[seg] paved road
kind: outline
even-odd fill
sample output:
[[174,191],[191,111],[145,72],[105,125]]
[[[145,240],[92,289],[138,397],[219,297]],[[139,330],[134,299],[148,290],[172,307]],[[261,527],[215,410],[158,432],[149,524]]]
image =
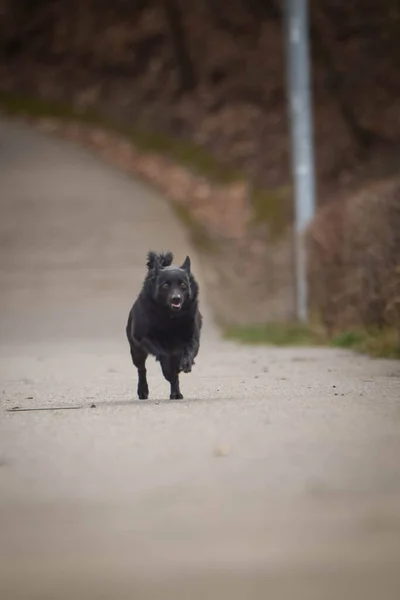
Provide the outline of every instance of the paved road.
[[[190,250],[187,239],[166,205],[152,192],[70,144],[42,136],[18,124],[0,121],[0,338],[0,597],[5,600],[137,600],[158,598],[180,600],[302,599],[306,600],[400,598],[400,418],[399,365],[330,350],[245,348],[220,341],[203,304],[208,324],[195,372],[182,378],[183,401],[167,401],[168,387],[154,362],[149,366],[151,398],[147,403],[135,400],[136,383],[124,335],[126,313],[144,275],[144,257],[149,248],[172,249],[181,261]],[[15,406],[33,409],[62,409],[7,412]]]

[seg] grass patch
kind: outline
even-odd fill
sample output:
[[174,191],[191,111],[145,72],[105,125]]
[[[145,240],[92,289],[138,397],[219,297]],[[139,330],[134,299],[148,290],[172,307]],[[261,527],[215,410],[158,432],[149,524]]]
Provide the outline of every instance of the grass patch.
[[69,105],[60,102],[44,100],[39,98],[31,97],[9,92],[0,91],[0,106],[3,112],[10,116],[24,116],[38,118],[52,117],[64,120],[67,119],[73,119],[83,121],[92,124],[100,124],[103,120],[100,114],[93,109],[89,109],[79,110]]
[[221,164],[204,149],[185,140],[166,136],[157,132],[143,130],[139,127],[135,128],[116,123],[93,108],[79,109],[64,103],[8,92],[0,91],[0,107],[3,112],[11,116],[24,116],[38,118],[52,117],[62,120],[73,120],[86,124],[98,126],[116,133],[130,140],[137,149],[143,152],[153,152],[167,157],[190,169],[194,173],[221,184],[229,184],[244,179],[243,174],[239,171]]
[[297,323],[272,323],[244,326],[228,326],[223,328],[223,334],[225,339],[251,345],[288,346],[329,346],[351,350],[377,358],[400,359],[400,346],[398,333],[393,329],[369,330],[350,330],[339,334],[330,340],[321,327]]
[[246,344],[259,345],[286,346],[308,346],[323,345],[327,341],[322,331],[305,324],[295,323],[272,323],[268,324],[264,324],[244,326],[229,326],[224,329],[224,338]]
[[385,358],[400,359],[400,347],[399,334],[393,329],[377,329],[375,330],[350,330],[337,335],[332,340],[331,345],[335,347],[353,350],[377,358]]
[[220,163],[203,148],[195,145],[185,140],[166,136],[159,133],[137,129],[130,132],[134,143],[138,149],[144,152],[154,152],[168,157],[198,174],[217,183],[229,185],[244,178],[240,171],[232,169]]
[[253,224],[264,223],[268,223],[272,238],[280,237],[285,231],[292,219],[293,207],[292,209],[291,186],[282,186],[282,187],[266,189],[258,188],[253,189],[250,199],[253,211],[252,220]]

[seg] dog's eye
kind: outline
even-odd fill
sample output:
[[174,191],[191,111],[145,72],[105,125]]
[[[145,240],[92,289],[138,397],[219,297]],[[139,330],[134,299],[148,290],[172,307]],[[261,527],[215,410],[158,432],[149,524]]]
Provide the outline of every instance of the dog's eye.
[[167,282],[163,284],[162,287],[163,289],[167,289],[169,287],[169,283]]
[[181,289],[185,289],[187,288],[187,284],[184,282],[183,281],[180,285]]

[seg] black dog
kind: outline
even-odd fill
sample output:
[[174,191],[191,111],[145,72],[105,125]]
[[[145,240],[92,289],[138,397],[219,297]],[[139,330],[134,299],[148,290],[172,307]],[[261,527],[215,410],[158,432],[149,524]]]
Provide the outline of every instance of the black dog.
[[190,257],[186,259],[181,267],[172,266],[173,256],[171,252],[163,253],[148,252],[147,261],[148,272],[141,291],[129,314],[126,331],[133,363],[138,371],[138,387],[137,391],[139,399],[147,399],[149,394],[145,365],[148,354],[153,354],[160,363],[165,379],[170,382],[170,399],[183,399],[179,385],[179,372],[190,373],[199,350],[202,319],[198,306],[198,286],[191,272]]

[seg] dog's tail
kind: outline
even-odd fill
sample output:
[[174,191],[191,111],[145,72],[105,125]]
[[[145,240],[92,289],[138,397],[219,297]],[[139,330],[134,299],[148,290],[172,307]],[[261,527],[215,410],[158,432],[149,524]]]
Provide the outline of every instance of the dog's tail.
[[167,267],[171,265],[173,260],[173,256],[172,252],[163,252],[157,253],[153,251],[149,251],[147,257],[147,262],[146,264],[148,269],[150,270],[154,268],[156,262],[157,260],[161,268]]

